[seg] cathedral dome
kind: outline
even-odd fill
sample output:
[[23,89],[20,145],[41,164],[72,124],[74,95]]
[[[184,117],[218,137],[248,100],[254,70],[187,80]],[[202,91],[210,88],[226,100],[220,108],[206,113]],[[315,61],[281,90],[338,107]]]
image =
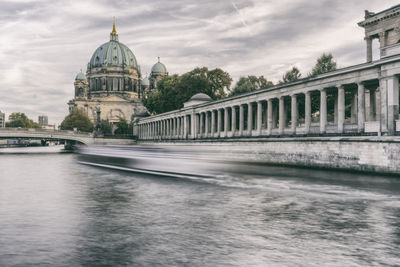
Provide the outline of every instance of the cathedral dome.
[[132,67],[138,69],[137,61],[133,53],[127,46],[122,43],[118,42],[118,35],[115,29],[115,25],[114,23],[113,30],[110,35],[110,41],[101,45],[101,46],[97,48],[92,56],[90,61],[88,65],[88,70],[95,67],[110,66],[121,67],[123,68],[128,67]]
[[81,80],[85,81],[86,80],[86,76],[85,75],[82,71],[81,69],[81,72],[77,74],[75,80]]
[[147,87],[148,87],[150,86],[150,82],[147,76],[143,78],[141,82],[142,86]]
[[151,70],[152,73],[167,73],[167,70],[164,64],[160,62],[160,58],[158,56],[158,62],[155,64],[153,66]]

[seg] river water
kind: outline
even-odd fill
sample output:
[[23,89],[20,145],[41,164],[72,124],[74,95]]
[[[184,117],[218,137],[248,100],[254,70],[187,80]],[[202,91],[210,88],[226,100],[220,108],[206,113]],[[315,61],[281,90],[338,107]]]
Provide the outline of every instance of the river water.
[[223,175],[215,178],[195,180],[191,179],[148,176],[93,167],[79,164],[74,154],[45,153],[19,154],[12,152],[0,154],[0,266],[400,266],[400,178],[266,166],[264,174]]

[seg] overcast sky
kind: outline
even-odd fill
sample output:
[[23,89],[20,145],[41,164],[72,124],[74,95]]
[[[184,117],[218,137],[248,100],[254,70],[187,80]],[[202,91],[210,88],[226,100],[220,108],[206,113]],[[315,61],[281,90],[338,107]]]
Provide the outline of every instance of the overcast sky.
[[73,81],[80,69],[86,70],[87,63],[97,47],[109,40],[109,34],[112,29],[112,17],[116,17],[119,40],[132,50],[145,76],[160,55],[170,74],[182,74],[199,66],[218,67],[230,73],[235,81],[241,76],[262,75],[276,83],[288,69],[295,65],[301,70],[304,77],[310,71],[316,60],[324,52],[331,52],[340,67],[361,63],[365,61],[364,31],[355,24],[363,19],[365,9],[376,12],[400,3],[398,1],[384,0],[211,0],[126,1],[122,0],[65,1],[49,0],[38,1],[20,0],[0,1],[0,110],[8,115],[12,112],[23,112],[36,121],[39,114],[49,115],[49,122],[58,124],[68,113],[67,102],[74,97]]

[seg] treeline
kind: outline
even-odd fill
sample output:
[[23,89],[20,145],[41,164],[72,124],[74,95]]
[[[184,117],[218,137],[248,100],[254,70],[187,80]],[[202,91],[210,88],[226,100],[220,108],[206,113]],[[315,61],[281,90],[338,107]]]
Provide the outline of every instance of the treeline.
[[18,128],[41,128],[41,126],[40,124],[35,122],[31,119],[28,118],[26,114],[18,112],[13,112],[13,113],[9,115],[8,120],[9,118],[9,121],[5,123],[5,127]]
[[[214,101],[222,98],[229,97],[267,88],[274,86],[273,82],[268,80],[263,76],[256,76],[250,75],[246,77],[240,77],[235,86],[231,89],[232,80],[231,76],[226,72],[219,68],[211,70],[205,67],[201,67],[181,75],[174,75],[165,77],[157,83],[157,88],[145,96],[142,101],[145,106],[151,114],[158,114],[182,108],[184,102],[188,101],[192,96],[198,93],[204,93],[210,96]],[[323,53],[318,59],[311,71],[306,77],[312,77],[324,73],[336,70],[337,65],[333,58],[332,54]],[[301,78],[302,74],[298,68],[294,66],[282,76],[282,80],[279,81],[279,84],[293,82]]]

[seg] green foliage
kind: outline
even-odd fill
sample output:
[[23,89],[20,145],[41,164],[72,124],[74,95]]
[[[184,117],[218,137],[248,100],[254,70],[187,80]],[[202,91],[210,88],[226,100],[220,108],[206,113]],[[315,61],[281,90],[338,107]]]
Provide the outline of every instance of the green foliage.
[[26,128],[41,128],[40,124],[37,123],[30,119],[23,113],[17,112],[15,112],[10,115],[9,116],[9,122],[6,122],[6,127],[10,127],[19,128],[17,127]]
[[106,120],[101,120],[100,125],[100,129],[101,133],[103,133],[105,135],[111,135],[112,133],[112,124]]
[[65,117],[60,126],[61,130],[72,130],[75,128],[82,132],[89,132],[93,131],[93,125],[89,118],[82,109],[74,109],[69,115]]
[[316,64],[313,68],[311,72],[308,76],[310,77],[314,76],[328,72],[336,70],[337,64],[334,60],[333,62],[333,57],[331,53],[327,54],[323,53],[317,60]]
[[282,82],[281,80],[279,83],[285,83],[292,82],[298,80],[301,76],[301,74],[298,68],[294,66],[293,68],[285,73],[282,78]]
[[119,122],[116,123],[117,128],[114,133],[117,135],[132,135],[133,129],[131,124],[128,124],[127,120],[123,119],[125,118],[120,118]]
[[208,95],[214,100],[222,98],[226,96],[226,91],[229,91],[232,80],[229,74],[218,68],[217,69],[209,70],[205,67],[197,68],[189,72],[182,75],[174,75],[165,77],[157,83],[157,89],[146,96],[142,101],[143,103],[150,113],[156,114],[178,109],[183,108],[183,103],[189,100],[194,95],[198,93],[204,93]]
[[260,77],[254,76],[249,76],[247,77],[240,77],[239,81],[236,84],[232,91],[230,92],[229,96],[232,96],[241,94],[245,93],[264,88],[267,88],[273,86],[272,82],[267,80],[264,76],[258,76]]

